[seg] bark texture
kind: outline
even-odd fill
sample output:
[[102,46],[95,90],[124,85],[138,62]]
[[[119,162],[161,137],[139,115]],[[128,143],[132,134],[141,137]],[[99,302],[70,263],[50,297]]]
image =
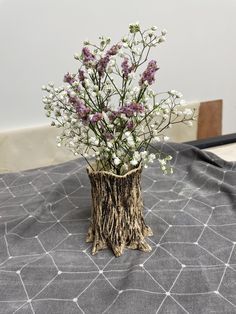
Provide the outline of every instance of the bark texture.
[[122,176],[113,174],[105,171],[93,171],[89,166],[87,170],[91,184],[91,189],[93,206],[91,218],[91,223],[87,235],[86,242],[93,242],[92,251],[92,255],[96,254],[99,250],[110,247],[116,256],[122,255],[124,248],[138,249],[147,252],[151,251],[150,245],[146,242],[145,237],[153,235],[152,230],[145,223],[143,215],[143,203],[141,191],[141,176],[142,168],[140,167],[130,171],[126,174]]

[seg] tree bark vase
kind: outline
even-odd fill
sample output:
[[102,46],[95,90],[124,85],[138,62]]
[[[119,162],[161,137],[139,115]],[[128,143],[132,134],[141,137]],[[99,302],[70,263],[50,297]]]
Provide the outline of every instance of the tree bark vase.
[[92,203],[93,205],[91,217],[91,222],[87,235],[86,242],[93,242],[92,249],[93,256],[100,250],[110,247],[117,257],[122,255],[125,247],[132,249],[137,249],[148,253],[152,250],[150,245],[146,242],[145,237],[153,235],[151,228],[146,225],[143,216],[143,203],[141,189],[141,179],[142,167],[141,166],[128,172],[124,175],[118,175],[105,171],[93,171],[91,167],[87,167],[87,171],[91,185]]

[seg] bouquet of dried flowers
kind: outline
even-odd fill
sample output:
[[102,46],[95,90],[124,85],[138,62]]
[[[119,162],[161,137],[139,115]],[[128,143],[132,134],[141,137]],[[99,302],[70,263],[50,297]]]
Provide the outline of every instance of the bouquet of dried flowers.
[[79,62],[78,72],[65,74],[64,79],[65,84],[57,88],[51,83],[41,88],[49,93],[43,99],[47,116],[53,119],[51,125],[62,129],[61,135],[57,138],[58,146],[65,145],[76,155],[82,155],[94,171],[94,167],[91,163],[91,158],[96,159],[96,170],[105,170],[120,175],[124,174],[128,171],[137,167],[141,164],[146,167],[157,158],[164,173],[172,171],[169,162],[172,157],[159,151],[153,154],[150,149],[155,141],[165,141],[169,139],[162,132],[174,124],[181,123],[191,125],[194,115],[193,111],[183,106],[182,94],[174,90],[164,92],[156,92],[152,87],[155,82],[155,77],[159,67],[156,60],[148,60],[150,50],[165,41],[166,31],[162,30],[158,35],[156,26],[141,31],[139,23],[129,24],[129,33],[115,44],[111,44],[111,39],[106,37],[100,37],[97,44],[85,41],[81,53],[75,54],[74,58]]

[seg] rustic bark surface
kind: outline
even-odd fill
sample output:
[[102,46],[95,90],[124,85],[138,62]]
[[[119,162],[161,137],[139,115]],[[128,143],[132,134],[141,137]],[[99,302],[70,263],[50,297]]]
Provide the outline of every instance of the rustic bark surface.
[[143,215],[143,204],[141,190],[141,174],[142,170],[141,166],[133,170],[122,176],[117,175],[104,171],[93,171],[89,166],[87,170],[91,184],[91,189],[93,206],[91,218],[91,223],[87,235],[86,242],[93,242],[92,251],[92,255],[96,254],[99,250],[110,247],[116,256],[122,255],[124,248],[138,249],[147,252],[151,251],[150,245],[146,242],[145,237],[153,234],[151,229],[145,223]]

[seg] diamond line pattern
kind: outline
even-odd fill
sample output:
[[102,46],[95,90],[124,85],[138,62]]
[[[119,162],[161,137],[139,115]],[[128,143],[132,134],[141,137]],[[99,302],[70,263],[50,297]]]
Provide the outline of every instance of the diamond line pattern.
[[89,222],[91,205],[90,186],[84,161],[79,159],[58,165],[20,172],[0,175],[0,313],[34,314],[95,313],[125,314],[166,313],[236,313],[236,163],[229,163],[214,155],[183,144],[158,144],[165,152],[173,155],[174,175],[164,177],[156,162],[143,172],[142,182],[144,201],[144,213],[146,221],[151,227],[154,233],[148,240],[154,251],[150,253],[128,250],[118,259],[107,249],[94,256],[90,255],[91,245],[84,242]]

